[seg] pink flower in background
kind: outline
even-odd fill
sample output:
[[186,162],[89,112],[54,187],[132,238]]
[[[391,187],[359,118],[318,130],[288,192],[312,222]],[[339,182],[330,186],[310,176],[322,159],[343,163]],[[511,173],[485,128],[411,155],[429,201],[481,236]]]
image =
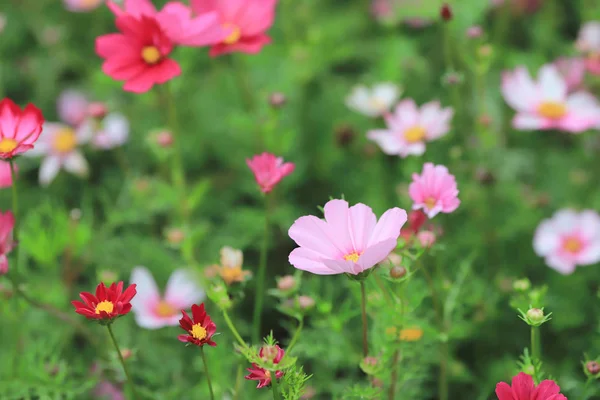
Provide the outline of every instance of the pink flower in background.
[[289,235],[300,247],[293,250],[289,256],[289,262],[296,268],[320,275],[325,275],[346,273],[356,275],[370,268],[384,260],[396,246],[402,225],[407,221],[407,212],[399,208],[393,208],[386,211],[378,221],[371,208],[360,203],[350,207],[345,200],[331,200],[324,207],[325,220],[312,216],[304,216],[297,219],[289,230]]
[[[10,163],[8,161],[4,161],[0,160],[0,188],[4,188],[11,187],[13,182],[12,181],[12,176]],[[16,173],[17,167],[17,166],[15,163],[14,167]]]
[[353,110],[370,117],[377,117],[386,114],[394,104],[400,95],[400,90],[397,85],[389,82],[382,82],[375,85],[371,88],[361,85],[355,86],[345,100],[347,107]]
[[510,386],[504,382],[498,383],[495,390],[498,400],[568,400],[565,396],[559,393],[561,388],[552,380],[544,380],[536,387],[532,377],[522,372],[521,372],[513,378]]
[[100,36],[96,40],[96,53],[105,60],[102,67],[104,73],[116,80],[125,81],[123,90],[138,93],[148,92],[155,84],[162,84],[180,75],[181,71],[179,64],[168,57],[175,45],[166,35],[155,18],[143,16],[138,18],[128,15],[122,15],[116,18],[117,28],[122,32]]
[[451,174],[445,166],[429,163],[425,163],[421,175],[413,174],[413,180],[409,187],[409,194],[414,203],[413,210],[423,210],[430,219],[439,213],[450,213],[456,210],[460,204],[458,197],[458,191],[455,177]]
[[588,71],[589,72],[595,75],[600,75],[600,21],[590,21],[583,25],[580,30],[576,44],[577,49],[585,55],[585,64]]
[[571,274],[577,265],[591,265],[600,261],[600,216],[597,212],[590,210],[579,212],[569,209],[564,209],[555,213],[551,219],[544,220],[537,228],[534,236],[533,245],[536,254],[544,258],[547,265],[562,274]]
[[12,237],[12,232],[14,227],[15,221],[14,215],[9,211],[3,213],[0,212],[0,275],[7,273],[9,268],[7,256],[14,247],[14,243]]
[[191,0],[192,10],[199,15],[214,12],[218,13],[220,25],[229,30],[228,35],[219,43],[211,47],[210,56],[212,57],[233,52],[241,52],[251,54],[256,54],[267,44],[271,43],[271,39],[266,33],[274,21],[277,0]]
[[180,2],[170,1],[159,12],[150,0],[125,0],[123,10],[112,1],[107,1],[107,4],[112,12],[118,17],[125,15],[132,16],[139,19],[143,16],[150,18],[155,19],[166,36],[175,44],[179,45],[194,46],[194,47],[212,45],[220,42],[231,34],[231,29],[222,26],[219,20],[219,15],[215,12],[209,12],[193,17],[191,8]]
[[85,131],[84,135],[91,138],[91,146],[97,149],[107,150],[119,147],[126,143],[129,137],[129,131],[130,127],[128,119],[123,115],[117,112],[113,112],[100,119],[96,118],[89,118],[81,125],[80,130]]
[[516,129],[525,130],[537,130],[558,129],[574,133],[578,133],[591,128],[600,122],[600,107],[596,99],[590,94],[583,92],[578,92],[568,95],[567,90],[567,84],[554,65],[545,65],[539,71],[538,80],[534,82],[525,67],[520,67],[511,72],[504,72],[502,86],[502,93],[506,101],[517,113],[513,120],[513,125]]
[[437,238],[436,237],[435,233],[431,231],[422,231],[417,233],[417,238],[421,246],[426,248],[430,247],[435,243]]
[[136,297],[131,300],[132,308],[137,323],[140,327],[148,329],[156,329],[168,326],[178,326],[181,310],[190,308],[193,304],[201,302],[205,297],[205,292],[195,284],[192,276],[185,270],[175,270],[171,275],[167,283],[164,296],[161,295],[151,274],[145,267],[140,266],[133,269],[130,282],[135,283],[138,291]]
[[0,103],[0,159],[8,159],[31,150],[40,135],[44,121],[44,117],[39,109],[30,103],[22,111],[10,98],[4,98]]
[[248,159],[245,161],[254,174],[255,178],[263,193],[268,193],[286,176],[292,173],[295,167],[294,163],[284,163],[283,158],[266,152],[259,155],[255,155],[252,159]]
[[93,10],[101,5],[105,0],[63,0],[64,3],[67,10],[75,12],[88,12]]
[[383,152],[389,155],[398,155],[403,158],[409,155],[422,155],[425,151],[427,142],[437,139],[448,133],[453,112],[452,108],[441,108],[440,104],[436,101],[425,104],[419,109],[411,98],[400,102],[393,113],[385,116],[387,129],[372,130],[367,133],[367,137],[377,143],[381,148]]
[[585,61],[581,58],[575,57],[569,58],[565,57],[561,57],[554,62],[554,64],[567,85],[567,91],[571,92],[580,87],[583,82],[585,74]]
[[57,101],[57,109],[60,120],[65,122],[70,125],[75,127],[82,123],[87,118],[88,114],[89,101],[83,93],[79,91],[71,89],[63,90]]

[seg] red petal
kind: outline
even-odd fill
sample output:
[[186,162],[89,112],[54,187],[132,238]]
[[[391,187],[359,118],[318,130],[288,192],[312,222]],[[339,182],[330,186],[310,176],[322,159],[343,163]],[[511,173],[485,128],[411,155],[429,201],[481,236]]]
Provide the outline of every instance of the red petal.
[[193,321],[198,323],[202,323],[206,315],[204,304],[203,302],[202,304],[198,305],[200,306],[194,304],[191,308],[192,313],[193,317]]
[[130,302],[133,297],[137,294],[136,286],[138,286],[135,284],[131,284],[125,291],[122,295],[120,300],[124,303],[126,303]]
[[96,291],[96,296],[99,302],[103,301],[107,299],[107,290],[105,284],[102,282],[97,286]]

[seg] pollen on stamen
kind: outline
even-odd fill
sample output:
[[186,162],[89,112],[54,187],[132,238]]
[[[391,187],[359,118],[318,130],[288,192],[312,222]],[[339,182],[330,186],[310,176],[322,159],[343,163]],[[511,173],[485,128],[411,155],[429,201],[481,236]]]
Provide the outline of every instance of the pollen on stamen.
[[200,325],[202,324],[197,323],[192,326],[192,329],[190,333],[191,333],[194,338],[198,340],[202,340],[206,338],[207,336],[207,332],[205,328]]
[[105,312],[109,314],[113,312],[114,308],[114,304],[110,301],[104,300],[96,305],[95,310],[96,315],[102,313],[100,312]]
[[149,64],[156,64],[161,58],[161,54],[157,47],[153,46],[147,46],[142,49],[142,51],[141,56],[144,61]]
[[7,153],[12,151],[15,150],[19,143],[15,140],[10,138],[5,138],[0,140],[0,152],[3,153]]
[[567,109],[565,104],[559,102],[549,101],[548,102],[544,102],[540,104],[537,108],[538,113],[542,116],[551,119],[559,119],[563,117],[567,114]]
[[361,253],[355,252],[353,252],[344,256],[344,260],[349,261],[356,262],[354,263],[358,262]]
[[415,143],[423,141],[425,138],[426,133],[425,129],[419,126],[415,126],[415,127],[408,128],[404,133],[404,138],[406,142],[411,143]]

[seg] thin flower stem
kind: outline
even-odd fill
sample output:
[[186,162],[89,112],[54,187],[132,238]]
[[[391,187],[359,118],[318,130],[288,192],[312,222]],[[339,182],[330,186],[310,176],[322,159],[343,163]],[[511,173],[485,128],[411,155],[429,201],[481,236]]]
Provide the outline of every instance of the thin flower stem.
[[392,296],[389,291],[389,290],[381,279],[376,272],[373,275],[376,283],[379,287],[380,288],[387,303],[390,307],[393,307],[394,303],[393,297]]
[[590,396],[588,395],[588,391],[591,384],[595,379],[591,376],[589,376],[588,379],[587,379],[582,391],[582,396],[581,400],[588,400]]
[[15,164],[12,158],[9,161],[11,173],[12,185],[12,212],[14,216],[15,220],[13,231],[13,241],[16,243],[17,247],[14,252],[14,263],[13,268],[17,273],[19,266],[19,256],[20,250],[18,246],[19,242],[19,232],[20,218],[18,214],[18,201],[17,180]]
[[132,397],[134,400],[138,398],[133,381],[130,375],[124,359],[115,337],[112,328],[111,324],[106,324],[107,328],[114,346],[128,381],[131,391]]
[[539,327],[533,326],[531,326],[531,345],[532,359],[535,361],[540,361],[541,357],[540,343],[539,336]]
[[233,324],[226,310],[223,310],[223,315],[227,324],[231,331],[234,336],[240,345],[245,348],[249,348],[248,347],[246,343],[241,337],[239,333]]
[[205,370],[206,378],[210,394],[210,396],[211,400],[215,399],[211,381],[209,371],[207,360],[205,355],[203,346],[201,346],[200,349],[203,362]]
[[271,385],[273,396],[273,400],[281,400],[281,397],[279,393],[278,384],[276,374],[277,376],[276,371],[271,371],[271,375],[272,377],[271,381]]
[[258,343],[260,339],[262,308],[263,308],[265,279],[267,262],[267,256],[269,236],[269,195],[266,195],[264,200],[265,204],[264,215],[264,229],[262,245],[260,251],[259,267],[256,282],[255,302],[253,318],[253,334],[252,339],[253,343]]
[[364,280],[360,280],[361,292],[361,304],[362,320],[363,330],[362,334],[363,354],[366,358],[368,354],[368,326],[366,308],[366,296]]
[[404,286],[401,282],[399,289],[399,295],[401,303],[401,325],[399,329],[398,336],[396,340],[399,347],[395,351],[393,357],[392,363],[392,367],[391,382],[388,395],[388,400],[395,400],[397,380],[399,365],[401,357],[401,347],[400,349],[401,342],[399,338],[402,330],[405,324],[405,320],[406,304],[404,293]]
[[288,352],[290,352],[293,347],[296,343],[298,339],[303,328],[304,319],[300,319],[299,324],[295,332],[293,337],[288,346],[287,351]]
[[241,361],[238,365],[238,367],[236,377],[236,381],[233,400],[237,400],[239,399],[240,389],[242,381],[243,371],[243,365]]

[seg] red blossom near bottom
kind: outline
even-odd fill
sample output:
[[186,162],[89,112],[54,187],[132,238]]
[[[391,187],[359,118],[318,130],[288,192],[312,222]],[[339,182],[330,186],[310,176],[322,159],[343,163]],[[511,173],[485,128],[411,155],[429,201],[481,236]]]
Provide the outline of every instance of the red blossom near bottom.
[[123,293],[123,281],[117,283],[113,283],[108,289],[103,282],[98,285],[96,291],[96,295],[86,292],[81,292],[80,296],[84,303],[77,301],[71,301],[74,307],[76,312],[90,319],[105,320],[110,320],[126,314],[130,312],[132,307],[130,303],[131,299],[136,295],[136,284],[131,284]]
[[178,341],[189,343],[199,346],[207,344],[213,347],[217,345],[212,339],[212,337],[216,331],[216,326],[207,313],[206,314],[204,303],[198,305],[193,304],[191,308],[192,312],[192,319],[183,309],[182,312],[183,316],[179,321],[181,328],[189,333],[186,335],[178,335]]
[[[251,373],[244,378],[250,380],[255,380],[259,381],[257,387],[258,389],[262,388],[271,384],[272,375],[271,371],[266,370],[253,363],[251,368],[246,369]],[[279,364],[285,353],[278,345],[273,346],[276,351],[276,354],[271,361],[275,364]],[[284,372],[277,370],[275,373],[276,378],[279,379],[284,375]],[[259,353],[260,358],[265,358],[265,347],[262,347]]]
[[499,400],[568,400],[565,396],[559,393],[561,388],[552,380],[544,380],[536,387],[531,376],[521,372],[512,379],[511,386],[504,382],[501,382],[497,384],[495,392]]

